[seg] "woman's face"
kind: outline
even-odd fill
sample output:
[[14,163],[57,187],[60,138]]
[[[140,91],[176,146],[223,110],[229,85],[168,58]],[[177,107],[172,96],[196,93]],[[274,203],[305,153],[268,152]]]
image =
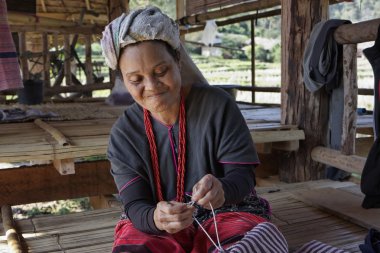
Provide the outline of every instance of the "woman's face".
[[136,102],[146,109],[153,113],[162,113],[178,106],[180,95],[181,81],[179,65],[162,42],[152,41],[147,41],[133,45],[129,45],[123,50],[119,60],[120,69],[123,77],[124,83]]

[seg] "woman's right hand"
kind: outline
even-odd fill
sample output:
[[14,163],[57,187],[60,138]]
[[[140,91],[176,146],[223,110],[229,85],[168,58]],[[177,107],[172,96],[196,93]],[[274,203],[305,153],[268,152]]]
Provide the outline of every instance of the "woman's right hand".
[[193,221],[192,215],[195,210],[195,207],[186,205],[187,204],[174,201],[162,201],[158,203],[154,212],[154,220],[155,224],[158,229],[163,230],[171,234],[178,232],[187,227],[191,225]]

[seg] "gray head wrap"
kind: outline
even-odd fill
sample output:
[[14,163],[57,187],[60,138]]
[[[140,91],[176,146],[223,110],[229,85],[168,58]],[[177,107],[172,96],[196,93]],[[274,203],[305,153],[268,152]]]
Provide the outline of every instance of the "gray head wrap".
[[147,8],[134,10],[127,14],[123,14],[114,20],[108,25],[106,26],[101,40],[102,52],[107,65],[114,70],[118,68],[118,61],[121,49],[128,45],[143,41],[152,40],[160,40],[166,42],[174,49],[178,51],[180,50],[180,37],[178,25],[170,18],[166,15],[162,13],[160,9],[156,7],[145,7]]

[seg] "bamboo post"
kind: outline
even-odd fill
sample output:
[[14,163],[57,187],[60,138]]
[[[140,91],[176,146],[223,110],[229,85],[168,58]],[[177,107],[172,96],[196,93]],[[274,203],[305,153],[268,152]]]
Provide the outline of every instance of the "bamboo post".
[[355,154],[356,125],[356,119],[357,99],[358,95],[357,78],[357,61],[356,57],[357,49],[357,44],[347,44],[343,46],[343,75],[344,97],[344,105],[342,130],[341,150],[342,154],[348,155]]
[[11,253],[22,253],[23,251],[19,236],[16,229],[13,218],[12,210],[10,206],[9,205],[5,205],[1,207],[2,220],[7,242],[9,248]]
[[66,81],[66,86],[70,86],[72,84],[71,71],[71,52],[70,39],[69,35],[64,35],[64,74]]
[[[251,83],[253,89],[254,86],[255,88],[255,24],[254,19],[251,19],[251,57]],[[253,105],[255,102],[255,92],[252,88],[252,103]]]
[[[29,78],[29,69],[28,62],[27,58],[21,58],[21,62],[20,62],[22,73],[23,80],[28,80]],[[20,34],[19,32],[19,50],[20,55],[24,54],[26,51],[26,36],[25,32],[21,32]]]

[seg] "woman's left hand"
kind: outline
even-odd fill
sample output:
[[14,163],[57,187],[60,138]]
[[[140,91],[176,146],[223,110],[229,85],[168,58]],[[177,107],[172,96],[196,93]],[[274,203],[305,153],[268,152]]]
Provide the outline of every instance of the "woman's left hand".
[[224,204],[225,200],[223,187],[221,182],[217,178],[211,174],[207,174],[199,181],[194,185],[193,189],[192,201],[195,201],[199,205],[207,209],[211,210],[210,203],[214,209],[221,207]]

